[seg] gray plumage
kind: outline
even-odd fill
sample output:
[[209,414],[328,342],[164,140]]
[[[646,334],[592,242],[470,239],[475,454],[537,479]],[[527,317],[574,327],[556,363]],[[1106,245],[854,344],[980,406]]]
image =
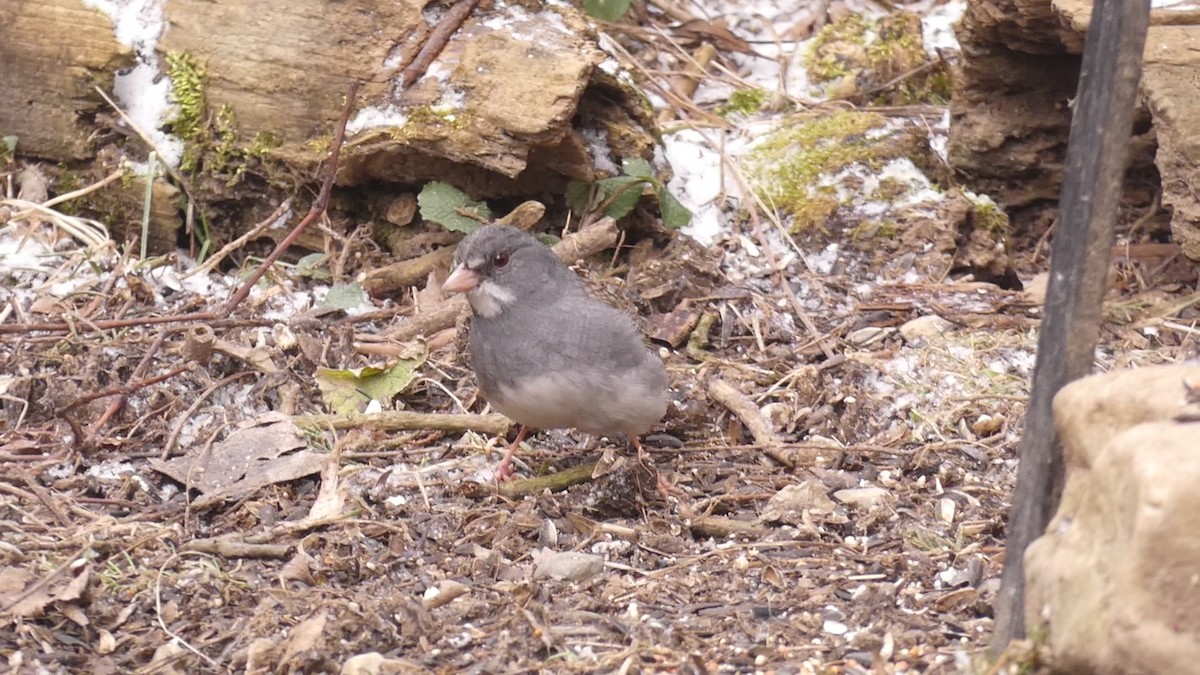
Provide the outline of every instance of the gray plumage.
[[474,312],[469,343],[472,363],[481,393],[499,412],[523,425],[536,428],[574,428],[589,434],[620,432],[633,437],[645,432],[665,414],[668,402],[668,383],[662,359],[645,344],[631,317],[589,295],[579,277],[534,237],[507,226],[485,226],[461,241],[455,256],[455,272],[445,285],[465,290]]

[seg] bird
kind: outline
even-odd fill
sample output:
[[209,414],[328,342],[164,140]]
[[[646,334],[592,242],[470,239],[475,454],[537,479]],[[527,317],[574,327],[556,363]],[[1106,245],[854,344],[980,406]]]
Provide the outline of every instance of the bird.
[[[572,428],[588,434],[624,433],[644,464],[653,465],[638,439],[665,415],[670,400],[669,385],[663,360],[648,344],[629,315],[589,295],[580,277],[534,236],[507,225],[484,225],[463,239],[454,254],[451,272],[441,288],[448,294],[465,293],[472,310],[468,350],[480,393],[496,410],[521,426],[494,473],[498,482],[513,476],[512,457],[531,429]],[[657,477],[660,492],[672,490],[661,476]]]

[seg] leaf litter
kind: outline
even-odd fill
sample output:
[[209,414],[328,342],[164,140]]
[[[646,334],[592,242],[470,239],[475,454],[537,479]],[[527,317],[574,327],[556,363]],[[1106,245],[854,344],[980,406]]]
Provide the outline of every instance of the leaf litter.
[[[617,270],[597,263],[583,271],[601,294],[639,310],[665,350],[676,402],[646,445],[681,493],[664,501],[642,490],[613,439],[586,439],[563,430],[536,434],[520,457],[527,476],[599,462],[592,481],[512,499],[497,495],[484,478],[504,447],[495,433],[417,429],[386,432],[319,416],[330,411],[362,416],[373,403],[419,413],[483,413],[459,345],[396,345],[390,363],[364,347],[363,335],[381,335],[411,301],[372,301],[302,270],[254,288],[251,311],[212,325],[211,353],[202,364],[142,387],[122,386],[168,370],[204,337],[175,329],[6,335],[0,343],[0,528],[0,618],[14,629],[0,633],[0,649],[17,672],[132,671],[463,672],[960,672],[983,668],[1024,401],[1034,358],[1039,301],[997,273],[993,242],[962,239],[987,212],[986,200],[965,192],[931,196],[948,120],[944,105],[881,109],[888,135],[921,132],[922,152],[876,166],[861,157],[822,175],[807,202],[825,198],[822,227],[806,228],[762,203],[747,159],[785,119],[769,102],[811,103],[826,92],[808,80],[802,57],[827,17],[812,8],[747,1],[695,6],[690,22],[651,11],[640,23],[606,26],[617,60],[641,77],[668,122],[665,153],[675,172],[668,190],[695,214],[689,233],[662,250],[636,244]],[[89,316],[119,306],[136,315],[182,313],[226,297],[239,283],[180,256],[154,268],[117,255],[98,224],[67,220],[6,199],[10,221],[0,231],[3,321]],[[1098,359],[1101,368],[1173,360],[1186,349],[1186,334],[1163,323],[1108,323]],[[725,53],[684,109],[664,93],[698,35],[720,36]],[[946,27],[963,3],[918,3],[926,49],[949,49]],[[732,116],[724,127],[690,125],[745,88],[763,89],[767,106]],[[1045,265],[1035,249],[1014,252],[1016,275],[1026,282]],[[169,347],[147,374],[138,367],[159,335]],[[295,426],[290,415],[316,413],[325,427]],[[444,204],[440,214],[467,230],[471,221]],[[338,373],[336,401],[320,372]],[[110,296],[100,310],[90,299],[95,288]]]

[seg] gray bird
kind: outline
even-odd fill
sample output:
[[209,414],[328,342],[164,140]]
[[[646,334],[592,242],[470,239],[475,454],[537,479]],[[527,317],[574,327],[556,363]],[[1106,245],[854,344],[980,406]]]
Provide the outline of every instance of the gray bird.
[[531,428],[573,428],[588,434],[624,433],[642,458],[646,459],[638,437],[664,416],[669,400],[667,376],[661,358],[648,347],[629,316],[588,294],[580,278],[537,239],[511,226],[484,226],[462,240],[455,254],[453,269],[442,288],[449,293],[465,293],[473,310],[469,343],[470,356],[480,391],[495,409],[522,426],[495,472],[499,481],[512,475],[512,456]]

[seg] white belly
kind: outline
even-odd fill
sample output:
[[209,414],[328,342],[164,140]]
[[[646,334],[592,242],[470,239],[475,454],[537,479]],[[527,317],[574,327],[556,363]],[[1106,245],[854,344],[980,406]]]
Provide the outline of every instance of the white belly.
[[500,385],[498,391],[484,392],[489,401],[499,412],[521,424],[541,429],[574,428],[585,433],[604,434],[618,432],[637,436],[645,432],[665,414],[668,401],[667,392],[659,388],[650,389],[636,373],[612,374],[586,376],[570,375],[561,372],[523,379],[516,386]]

